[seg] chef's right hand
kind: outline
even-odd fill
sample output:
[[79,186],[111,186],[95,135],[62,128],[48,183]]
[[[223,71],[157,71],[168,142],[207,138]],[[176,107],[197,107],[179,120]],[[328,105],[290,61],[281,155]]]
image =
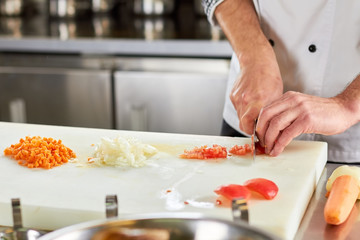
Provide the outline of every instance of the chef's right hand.
[[237,112],[240,122],[240,129],[249,134],[253,133],[252,132],[254,121],[258,116],[261,108],[265,106],[281,96],[283,91],[283,86],[281,77],[274,50],[262,30],[253,0],[227,0],[220,3],[215,10],[215,16],[217,21],[221,27],[230,43],[239,61],[241,74],[234,85],[231,93],[230,98]]
[[258,52],[252,56],[242,56],[239,59],[241,72],[236,81],[230,94],[230,98],[237,112],[240,122],[240,129],[248,134],[252,134],[255,119],[259,116],[260,110],[265,106],[282,96],[283,90],[283,85],[277,61],[274,53],[271,48],[271,51]]

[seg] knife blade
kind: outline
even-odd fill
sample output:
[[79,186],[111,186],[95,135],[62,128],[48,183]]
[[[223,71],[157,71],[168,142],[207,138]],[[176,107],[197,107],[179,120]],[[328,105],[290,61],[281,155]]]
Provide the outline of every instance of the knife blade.
[[256,143],[258,142],[258,138],[256,134],[256,130],[257,124],[258,119],[257,118],[254,120],[254,124],[253,133],[251,137],[251,141],[253,153],[253,162],[255,161],[256,155]]

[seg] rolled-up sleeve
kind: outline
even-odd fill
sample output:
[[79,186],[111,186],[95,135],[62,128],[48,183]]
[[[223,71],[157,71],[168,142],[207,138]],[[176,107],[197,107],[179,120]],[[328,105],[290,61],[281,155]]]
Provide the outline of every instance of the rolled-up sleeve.
[[217,6],[225,0],[202,0],[202,4],[204,8],[204,10],[211,25],[215,26],[219,25],[218,24],[214,15],[214,12]]

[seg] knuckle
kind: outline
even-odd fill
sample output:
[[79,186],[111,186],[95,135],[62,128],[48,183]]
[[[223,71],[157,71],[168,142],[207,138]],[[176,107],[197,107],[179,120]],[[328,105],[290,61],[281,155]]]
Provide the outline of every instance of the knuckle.
[[235,105],[236,101],[234,96],[231,94],[230,95],[230,100],[235,107]]
[[301,109],[303,111],[308,112],[310,109],[307,101],[300,99],[298,99],[298,104],[297,104]]
[[230,94],[230,98],[231,102],[235,105],[238,104],[247,105],[249,101],[249,98],[247,94],[245,93],[241,93],[238,91],[232,91]]
[[293,95],[292,97],[292,101],[297,105],[302,105],[306,103],[304,102],[302,96],[297,94],[298,95]]
[[265,108],[262,108],[260,116],[261,119],[268,119],[270,115],[269,108],[267,107],[263,107]]
[[311,123],[313,121],[314,117],[314,115],[312,113],[312,106],[310,106],[307,102],[303,101],[302,103],[301,101],[299,108],[300,106],[302,118],[305,123]]
[[242,93],[240,98],[243,104],[245,105],[249,104],[250,98],[250,96],[244,92],[245,93]]
[[235,101],[236,97],[236,93],[232,92],[231,91],[229,98],[230,96],[230,99],[233,103]]
[[288,91],[284,93],[284,96],[292,98],[290,97],[294,97],[297,96],[297,92],[293,91]]
[[280,117],[275,117],[272,119],[271,120],[269,124],[269,127],[277,130],[283,130],[281,129],[280,129],[282,125],[282,121]]
[[303,116],[303,123],[306,125],[308,125],[313,122],[313,118],[312,114],[306,113],[304,113]]
[[300,93],[296,91],[289,91],[287,92],[291,95],[289,96],[298,96]]
[[291,102],[295,103],[297,105],[301,104],[303,102],[303,98],[301,94],[298,92],[293,91],[289,91],[285,93],[287,98],[291,100]]
[[233,94],[230,94],[230,99],[233,105],[237,110],[239,103],[239,101],[237,95]]

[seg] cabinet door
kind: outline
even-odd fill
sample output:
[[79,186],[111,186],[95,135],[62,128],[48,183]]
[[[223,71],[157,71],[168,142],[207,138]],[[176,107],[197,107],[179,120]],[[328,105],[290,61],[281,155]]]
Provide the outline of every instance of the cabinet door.
[[227,74],[217,73],[208,74],[204,73],[157,72],[123,71],[115,72],[115,101],[116,125],[117,129],[178,133],[217,135],[220,133],[227,78]]
[[29,123],[86,127],[113,128],[112,106],[111,71],[95,70],[85,70],[50,68],[1,67],[0,68],[0,119],[4,121],[25,122]]

